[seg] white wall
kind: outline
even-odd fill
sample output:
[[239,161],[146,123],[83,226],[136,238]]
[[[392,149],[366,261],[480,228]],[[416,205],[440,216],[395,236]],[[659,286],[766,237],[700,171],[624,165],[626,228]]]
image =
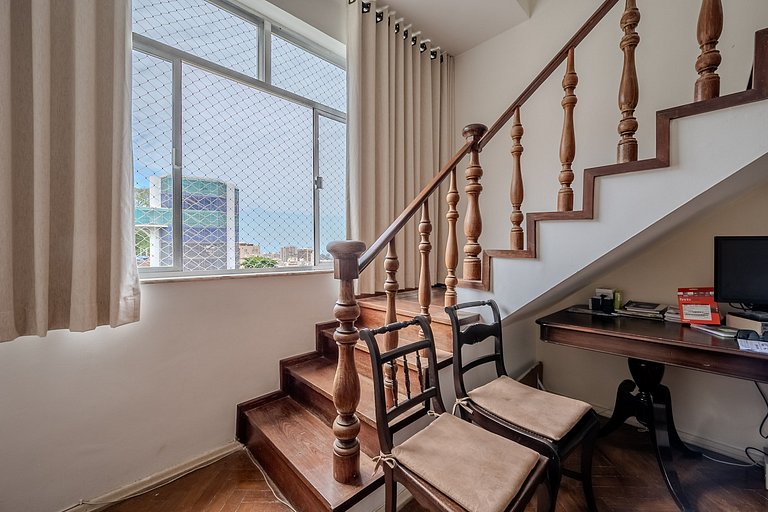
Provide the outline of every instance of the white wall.
[[142,321],[115,329],[103,327],[88,333],[51,332],[46,338],[25,337],[0,345],[0,511],[53,512],[98,496],[228,444],[235,436],[235,405],[279,388],[278,360],[314,349],[314,323],[331,319],[338,288],[330,272],[310,275],[258,277],[142,285]]

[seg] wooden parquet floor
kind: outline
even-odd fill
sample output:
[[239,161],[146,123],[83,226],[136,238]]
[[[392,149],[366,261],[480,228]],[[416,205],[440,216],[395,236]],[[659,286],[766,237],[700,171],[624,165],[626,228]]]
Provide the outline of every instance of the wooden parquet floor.
[[[243,452],[231,455],[220,461],[146,494],[109,507],[108,512],[282,512],[290,510],[274,498],[258,470]],[[603,512],[676,512],[677,509],[662,480],[646,433],[639,432],[634,428],[626,425],[606,438],[599,439],[595,453],[593,477],[599,509]],[[689,498],[699,512],[768,512],[768,492],[764,488],[762,468],[731,467],[702,459],[686,460],[681,458],[676,466]],[[564,477],[558,500],[557,512],[586,512],[580,483]],[[421,512],[425,510],[412,502],[405,507],[404,512]],[[578,468],[578,453],[573,460],[567,461],[566,467]],[[525,510],[532,511],[536,508],[531,505]]]

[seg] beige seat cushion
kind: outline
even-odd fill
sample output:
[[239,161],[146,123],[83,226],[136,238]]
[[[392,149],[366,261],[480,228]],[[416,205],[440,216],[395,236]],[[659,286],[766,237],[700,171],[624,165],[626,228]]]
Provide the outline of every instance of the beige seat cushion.
[[512,378],[502,376],[487,384],[467,393],[473,402],[497,416],[511,423],[555,441],[562,439],[591,408],[588,403],[542,391],[520,383]]
[[519,491],[539,458],[537,453],[516,443],[491,433],[445,412],[428,426],[392,450],[392,454],[400,465],[404,466],[468,510],[474,512],[491,512],[503,510]]

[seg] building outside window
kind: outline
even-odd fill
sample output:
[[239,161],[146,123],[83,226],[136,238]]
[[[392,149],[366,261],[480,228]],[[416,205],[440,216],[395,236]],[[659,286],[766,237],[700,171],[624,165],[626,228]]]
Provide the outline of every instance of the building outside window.
[[346,73],[341,60],[330,52],[224,0],[133,0],[133,131],[135,194],[135,228],[137,264],[144,272],[178,272],[197,273],[323,265],[333,261],[324,248],[329,241],[346,238]]

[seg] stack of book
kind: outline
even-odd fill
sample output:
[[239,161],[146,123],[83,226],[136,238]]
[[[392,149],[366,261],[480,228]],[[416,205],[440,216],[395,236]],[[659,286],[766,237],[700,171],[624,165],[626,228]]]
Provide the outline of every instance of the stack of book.
[[668,308],[668,306],[656,303],[633,301],[629,301],[621,308],[615,312],[621,316],[626,316],[630,317],[651,319],[663,321],[665,318],[664,313]]
[[678,307],[669,306],[664,314],[664,320],[670,322],[679,323],[683,323],[681,319],[679,309]]

